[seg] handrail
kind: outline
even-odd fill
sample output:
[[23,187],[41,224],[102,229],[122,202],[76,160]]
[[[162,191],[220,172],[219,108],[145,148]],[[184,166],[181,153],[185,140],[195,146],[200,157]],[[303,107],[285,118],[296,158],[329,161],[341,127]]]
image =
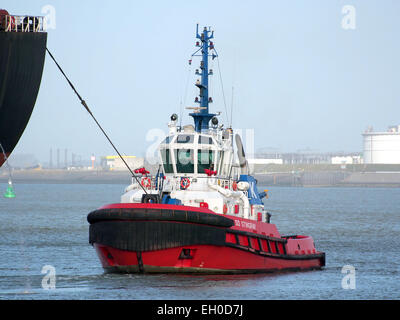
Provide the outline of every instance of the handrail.
[[[233,188],[233,182],[236,182],[237,180],[230,178],[215,176],[216,177],[201,176],[197,176],[196,179],[215,179],[216,183],[216,185],[218,185],[225,189],[229,189],[232,190]],[[143,175],[142,179],[143,178],[150,179],[150,181],[149,185],[143,187],[149,190],[155,190],[159,191],[163,189],[159,187],[164,185],[163,184],[163,178],[160,176],[150,175]],[[177,190],[181,190],[181,184],[180,186],[181,181],[177,178],[173,184],[171,184],[171,185],[174,191]],[[247,196],[248,196],[248,192],[246,191],[241,191]],[[140,178],[141,182],[143,181]]]
[[[46,32],[44,24],[44,17],[40,16],[23,16],[9,15],[0,16],[0,24],[4,29],[5,32]],[[4,20],[4,25],[2,24]]]

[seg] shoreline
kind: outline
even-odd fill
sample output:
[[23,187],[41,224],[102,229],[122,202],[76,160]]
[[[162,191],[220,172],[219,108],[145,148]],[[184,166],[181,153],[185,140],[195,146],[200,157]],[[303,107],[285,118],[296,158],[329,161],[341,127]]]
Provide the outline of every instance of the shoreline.
[[[302,172],[301,174],[289,172],[282,173],[254,174],[254,176],[258,181],[258,185],[267,186],[310,187],[354,187],[369,188],[373,187],[390,188],[400,188],[400,172],[358,172],[322,171],[318,172]],[[120,184],[127,185],[131,184],[132,178],[128,170],[114,171],[96,170],[80,170],[72,171],[59,169],[59,170],[54,169],[52,170],[42,169],[40,170],[14,170],[11,175],[13,183],[24,183],[43,184],[47,183],[56,184]],[[3,170],[0,174],[0,183],[7,184],[9,176],[8,171]]]
[[[129,185],[131,182],[131,176],[129,171],[111,171],[91,170],[79,171],[57,170],[18,170],[11,173],[13,183],[34,183],[41,184],[45,183],[64,184],[122,184]],[[9,174],[6,172],[2,172],[0,175],[0,183],[8,183]]]

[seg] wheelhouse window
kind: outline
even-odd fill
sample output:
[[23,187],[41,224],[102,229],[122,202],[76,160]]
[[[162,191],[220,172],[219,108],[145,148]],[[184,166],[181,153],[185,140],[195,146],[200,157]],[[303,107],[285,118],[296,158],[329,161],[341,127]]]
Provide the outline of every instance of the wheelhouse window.
[[175,151],[176,165],[177,173],[194,173],[194,153],[192,149],[176,149]]
[[174,137],[175,136],[167,136],[162,142],[161,144],[169,144],[172,140]]
[[204,136],[200,135],[199,138],[198,143],[201,144],[213,144],[213,141],[211,137]]
[[208,169],[215,170],[214,163],[214,152],[211,150],[198,150],[198,173],[205,173],[205,171],[203,170]]
[[161,156],[164,169],[164,172],[167,173],[173,173],[173,164],[170,152],[170,149],[161,149],[160,152],[161,152]]
[[194,136],[192,135],[178,135],[176,142],[177,143],[193,143],[194,139]]

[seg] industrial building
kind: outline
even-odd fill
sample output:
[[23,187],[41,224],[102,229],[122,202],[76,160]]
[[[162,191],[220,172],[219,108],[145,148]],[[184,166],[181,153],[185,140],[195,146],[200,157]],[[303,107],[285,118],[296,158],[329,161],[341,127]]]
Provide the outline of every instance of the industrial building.
[[[126,166],[123,162],[119,156],[115,155],[111,156],[108,156],[102,157],[101,161],[101,165],[104,169],[113,170],[128,170]],[[124,161],[125,161],[132,170],[143,167],[144,165],[144,158],[139,158],[135,156],[123,156]]]
[[248,160],[249,164],[256,165],[276,164],[287,165],[306,164],[310,165],[333,164],[358,164],[362,163],[360,152],[354,152],[350,153],[340,152],[323,153],[311,152],[298,152],[294,153],[262,153],[256,154],[256,158]]
[[331,159],[331,164],[338,164],[342,165],[347,164],[359,164],[363,163],[360,155],[350,155],[346,156],[333,156]]
[[370,127],[362,134],[363,138],[363,156],[365,164],[400,164],[400,125],[389,127],[386,132],[373,132],[373,129]]
[[258,158],[256,159],[247,159],[249,165],[258,165],[275,164],[283,164],[283,159],[273,159],[269,158],[269,159],[262,158]]

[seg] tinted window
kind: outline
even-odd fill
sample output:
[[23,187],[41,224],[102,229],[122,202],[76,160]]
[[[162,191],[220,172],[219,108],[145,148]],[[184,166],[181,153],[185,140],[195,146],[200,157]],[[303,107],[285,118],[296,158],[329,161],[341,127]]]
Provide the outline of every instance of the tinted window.
[[203,170],[208,169],[215,170],[214,163],[214,155],[213,151],[209,150],[198,150],[198,173],[205,173],[205,171]]
[[179,143],[193,143],[194,139],[194,136],[192,135],[178,135],[176,142]]
[[170,151],[169,149],[164,149],[160,150],[165,173],[173,173],[173,168],[171,156]]
[[179,150],[175,150],[175,155],[177,163],[176,162],[177,173],[194,173],[194,163],[193,150],[189,149],[177,149]]
[[166,138],[162,143],[163,144],[169,144],[173,138],[175,136],[169,136],[167,137]]
[[200,134],[198,143],[201,144],[213,144],[212,138],[211,137],[201,136]]

